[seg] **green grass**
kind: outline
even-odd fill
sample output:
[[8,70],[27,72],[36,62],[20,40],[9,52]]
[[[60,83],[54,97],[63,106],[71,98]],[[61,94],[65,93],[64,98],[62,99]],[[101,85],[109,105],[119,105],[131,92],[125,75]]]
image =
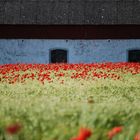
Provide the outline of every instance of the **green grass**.
[[[45,82],[45,84],[43,85],[36,81],[29,81],[24,84],[17,83],[12,85],[4,83],[0,83],[0,140],[68,140],[72,137],[76,135],[80,127],[86,127],[92,129],[93,134],[88,140],[107,140],[107,132],[111,129],[116,126],[124,126],[123,131],[112,140],[133,140],[134,136],[136,132],[140,131],[140,75],[126,75],[123,80],[99,79],[93,81],[87,80],[83,80],[65,79],[64,84],[58,84],[57,80],[52,83]],[[19,133],[11,137],[6,133],[5,128],[8,124],[15,123],[13,122],[18,122],[22,124],[22,128]]]

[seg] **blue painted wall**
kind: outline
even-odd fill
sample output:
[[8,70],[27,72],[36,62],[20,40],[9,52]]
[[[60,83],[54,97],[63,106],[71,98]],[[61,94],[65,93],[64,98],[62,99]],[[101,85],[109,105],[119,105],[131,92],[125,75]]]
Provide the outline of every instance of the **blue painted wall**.
[[15,63],[49,63],[49,51],[52,49],[66,49],[68,52],[68,63],[84,63],[105,62],[127,62],[128,58],[128,50],[133,49],[140,49],[140,39],[134,40],[136,39],[124,40],[57,40],[49,39],[51,40],[43,39],[39,39],[41,40],[35,39],[0,39],[0,64]]

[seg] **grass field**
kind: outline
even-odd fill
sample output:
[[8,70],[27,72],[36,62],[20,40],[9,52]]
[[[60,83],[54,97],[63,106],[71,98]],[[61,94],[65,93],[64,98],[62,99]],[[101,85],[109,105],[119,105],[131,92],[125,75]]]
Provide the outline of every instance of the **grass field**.
[[[140,64],[136,63],[105,63],[103,64],[55,64],[51,65],[35,64],[17,64],[1,65],[0,68],[0,140],[70,140],[78,134],[80,128],[85,128],[91,131],[91,135],[86,139],[89,140],[140,140],[140,137],[135,137],[140,131]],[[121,131],[117,132],[111,137],[109,132],[115,127],[122,127]],[[87,140],[84,138],[76,138],[72,140]]]

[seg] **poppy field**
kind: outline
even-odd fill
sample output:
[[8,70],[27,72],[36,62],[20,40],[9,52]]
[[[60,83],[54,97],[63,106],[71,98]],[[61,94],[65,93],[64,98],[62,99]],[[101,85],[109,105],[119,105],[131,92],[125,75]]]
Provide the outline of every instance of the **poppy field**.
[[129,63],[121,62],[119,63],[106,63],[84,64],[10,64],[0,65],[0,140],[140,140],[140,63]]

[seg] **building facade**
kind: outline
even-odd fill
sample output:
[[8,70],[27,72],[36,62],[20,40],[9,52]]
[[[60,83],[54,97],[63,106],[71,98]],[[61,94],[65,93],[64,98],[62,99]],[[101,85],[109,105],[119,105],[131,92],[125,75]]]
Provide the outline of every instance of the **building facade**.
[[140,62],[140,1],[138,0],[77,0],[13,0],[15,1],[7,0],[1,0],[0,3],[0,64],[15,63],[57,63],[61,62],[74,63],[84,63],[107,62]]

